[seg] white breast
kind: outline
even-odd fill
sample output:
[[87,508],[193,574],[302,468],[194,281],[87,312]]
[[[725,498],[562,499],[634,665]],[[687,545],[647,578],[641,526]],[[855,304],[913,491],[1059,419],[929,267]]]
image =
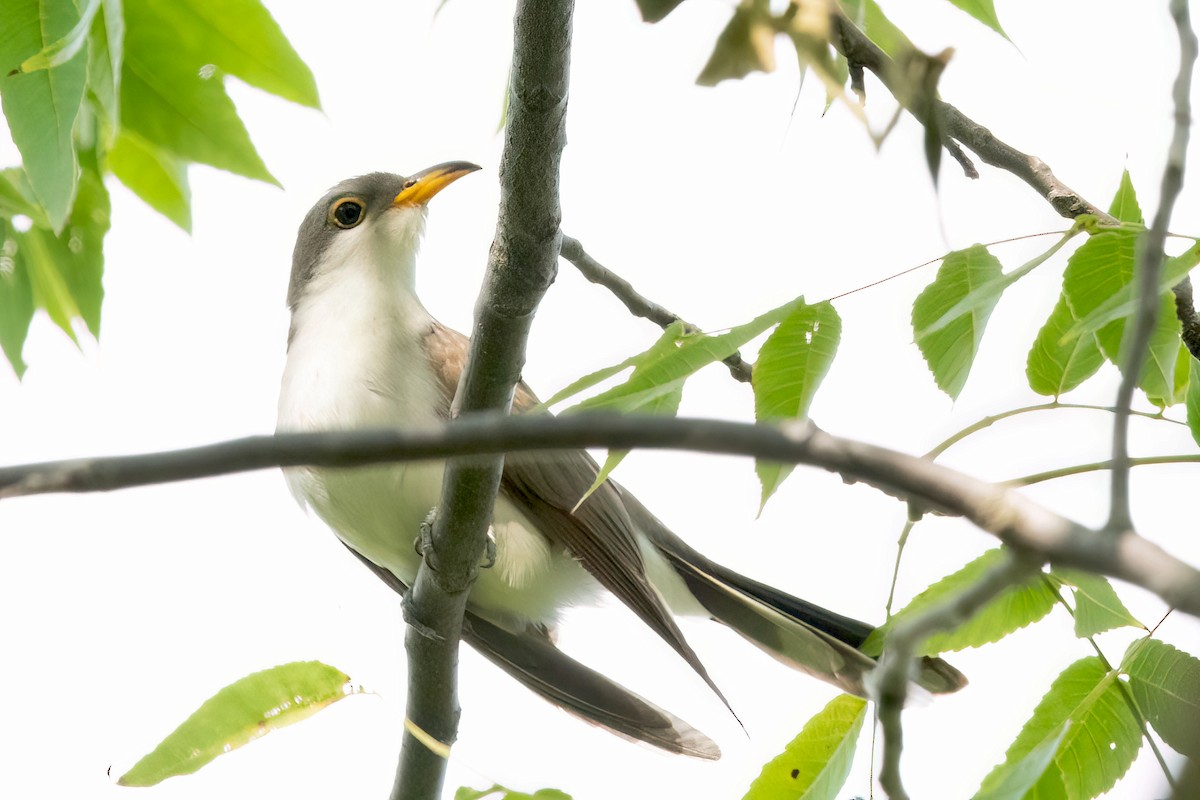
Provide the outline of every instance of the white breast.
[[[441,385],[430,367],[422,339],[433,324],[432,318],[397,275],[374,269],[363,245],[348,238],[348,248],[336,272],[314,275],[293,315],[293,333],[282,381],[278,413],[279,431],[345,430],[378,427],[417,427],[442,421],[436,411],[444,403]],[[422,521],[440,499],[443,461],[348,469],[286,469],[288,485],[301,504],[310,507],[353,549],[411,585],[420,561],[413,547]],[[596,592],[595,582],[568,554],[553,549],[512,504],[502,498],[496,503],[494,529],[497,541],[496,567],[482,572],[471,594],[471,608],[500,623],[518,627],[528,621],[551,623],[560,607]]]

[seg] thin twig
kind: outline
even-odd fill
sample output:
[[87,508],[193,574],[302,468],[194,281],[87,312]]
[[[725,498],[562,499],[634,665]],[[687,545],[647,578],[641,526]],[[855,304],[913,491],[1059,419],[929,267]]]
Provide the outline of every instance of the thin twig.
[[1148,355],[1148,346],[1155,327],[1160,304],[1158,288],[1159,277],[1165,256],[1164,247],[1173,208],[1183,185],[1191,119],[1190,95],[1193,69],[1197,56],[1197,41],[1190,25],[1187,0],[1171,0],[1170,13],[1175,22],[1180,44],[1180,65],[1173,87],[1175,125],[1167,156],[1161,187],[1159,204],[1152,225],[1144,236],[1139,237],[1135,293],[1136,310],[1122,345],[1122,380],[1117,393],[1117,412],[1113,429],[1112,451],[1114,464],[1112,473],[1110,514],[1107,527],[1112,530],[1125,530],[1132,525],[1129,492],[1129,471],[1128,434],[1129,410]]
[[903,731],[901,716],[907,694],[913,662],[920,646],[934,633],[952,628],[968,619],[977,611],[1006,589],[1023,581],[1040,565],[1040,559],[1032,559],[1010,552],[1005,561],[997,565],[960,593],[898,624],[888,638],[883,655],[872,677],[883,735],[882,764],[879,775],[880,784],[892,800],[909,800],[899,771],[903,745]]
[[[1003,484],[1009,486],[1027,486],[1059,478],[1114,469],[1115,463],[1112,459],[1075,465],[1039,472],[1004,480]],[[1179,454],[1129,458],[1127,463],[1129,467],[1187,463],[1200,463],[1200,453]]]
[[[622,302],[633,315],[646,319],[664,329],[676,322],[683,322],[688,332],[699,332],[699,328],[688,323],[677,315],[639,293],[629,282],[602,265],[586,252],[579,241],[564,234],[562,238],[561,256],[578,269],[587,280],[605,287]],[[732,377],[741,382],[749,383],[752,378],[752,368],[742,357],[740,353],[735,353],[723,360],[729,369]]]

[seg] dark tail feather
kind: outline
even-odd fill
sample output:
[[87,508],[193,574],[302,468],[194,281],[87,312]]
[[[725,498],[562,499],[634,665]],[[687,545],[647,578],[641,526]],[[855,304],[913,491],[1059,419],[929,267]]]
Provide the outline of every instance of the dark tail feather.
[[534,633],[514,634],[469,613],[464,623],[463,638],[479,652],[542,697],[585,720],[604,727],[626,738],[642,741],[670,752],[710,760],[720,759],[720,750],[713,741],[684,721],[564,654],[547,639]]
[[[501,628],[467,611],[464,620],[462,638],[484,656],[543,698],[589,722],[599,725],[625,738],[644,742],[670,752],[708,760],[718,760],[721,754],[716,743],[684,721],[562,653],[545,635],[532,631],[516,634]],[[392,573],[347,547],[363,563],[397,593],[403,595],[409,588]]]
[[[837,614],[732,571],[706,558],[673,536],[655,535],[655,542],[698,600],[713,616],[779,660],[856,695],[867,696],[863,678],[875,665],[875,660],[857,649],[874,628],[866,623]],[[963,688],[968,681],[957,669],[939,658],[924,657],[915,683],[933,693],[950,693]]]

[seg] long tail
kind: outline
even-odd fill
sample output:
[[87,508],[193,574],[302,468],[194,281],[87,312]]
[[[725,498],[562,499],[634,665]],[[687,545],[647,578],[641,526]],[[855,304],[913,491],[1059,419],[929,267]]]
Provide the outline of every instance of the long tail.
[[[867,697],[864,677],[876,664],[875,659],[858,650],[874,626],[828,610],[737,573],[707,558],[690,547],[664,526],[626,492],[625,501],[631,512],[636,508],[643,530],[675,570],[698,601],[711,615],[780,661],[856,695]],[[958,670],[940,658],[924,657],[915,682],[932,693],[951,693],[964,687],[968,680]]]

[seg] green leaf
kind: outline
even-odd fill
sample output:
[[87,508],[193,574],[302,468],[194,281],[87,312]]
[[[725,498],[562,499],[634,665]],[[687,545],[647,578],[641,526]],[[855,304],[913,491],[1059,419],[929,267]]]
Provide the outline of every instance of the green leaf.
[[[1113,320],[1127,318],[1136,312],[1136,302],[1133,297],[1134,285],[1131,281],[1105,300],[1069,330],[1066,335],[1071,336],[1094,332]],[[1187,276],[1200,260],[1200,242],[1180,255],[1167,259],[1164,264],[1158,287],[1159,293],[1165,293]]]
[[[1112,788],[1129,767],[1141,746],[1140,726],[1124,697],[1116,673],[1109,671],[1098,656],[1084,658],[1067,667],[1055,681],[1007,752],[1005,760],[984,779],[980,793],[992,792],[1007,772],[1015,768],[1016,763],[1057,736],[1063,737],[1051,764],[1028,797],[1064,797],[1075,800],[1094,797]],[[1069,722],[1066,734],[1062,734],[1063,724]]]
[[[1105,229],[1092,234],[1088,240],[1069,257],[1063,280],[1063,292],[1077,319],[1083,320],[1130,284],[1133,275],[1136,244],[1140,231],[1129,229]],[[1095,331],[1104,354],[1111,361],[1115,361],[1119,353],[1119,346],[1124,326],[1124,319],[1118,319],[1101,326]]]
[[156,42],[169,41],[175,50],[174,59],[187,62],[196,70],[209,64],[251,85],[295,103],[319,109],[318,91],[312,73],[292,47],[273,18],[258,0],[176,0],[169,2],[154,0],[125,0],[129,15],[137,19],[136,26],[153,25],[156,29]]
[[479,790],[468,787],[459,787],[454,796],[454,800],[479,800],[495,796],[495,800],[571,800],[571,796],[557,789],[542,789],[531,794],[513,791],[497,784],[487,789]]
[[155,3],[145,0],[126,0],[126,30],[120,113],[123,125],[149,142],[181,158],[206,164],[244,176],[277,184],[254,149],[245,128],[224,88],[222,74],[205,61],[199,61],[176,41],[168,28],[160,26],[161,19],[156,10],[172,5]]
[[719,36],[708,61],[697,79],[697,85],[712,87],[727,79],[741,79],[754,72],[770,73],[775,69],[774,50],[775,30],[769,5],[761,0],[745,0],[735,11],[729,23]]
[[103,239],[110,225],[110,204],[108,194],[98,173],[90,163],[81,173],[78,197],[69,222],[57,237],[49,230],[36,226],[14,236],[18,254],[28,271],[35,306],[45,309],[51,318],[68,336],[77,341],[71,321],[80,317],[94,336],[98,334],[103,293],[101,280],[103,271]]
[[1055,566],[1050,573],[1052,577],[1071,587],[1075,599],[1074,620],[1075,633],[1077,637],[1084,638],[1119,627],[1129,626],[1146,629],[1144,625],[1133,616],[1120,599],[1107,579],[1099,575]]
[[32,288],[30,284],[28,267],[24,262],[10,222],[0,216],[0,346],[18,377],[23,376],[26,366],[22,356],[23,347],[34,311]]
[[28,216],[36,226],[48,227],[49,223],[39,205],[26,175],[19,167],[0,170],[0,216],[9,218],[19,215]]
[[654,23],[660,21],[664,18],[679,5],[684,1],[682,0],[637,0],[637,4],[643,18],[647,22]]
[[593,372],[578,379],[539,404],[535,410],[545,410],[626,370],[637,366],[645,361],[654,359],[661,353],[669,351],[668,344],[673,346],[686,337],[694,335],[687,333],[685,324],[679,320],[670,324],[650,348],[619,363]]
[[1189,371],[1190,377],[1186,394],[1187,423],[1194,440],[1200,445],[1200,363],[1193,359],[1189,363]]
[[900,53],[913,50],[914,46],[907,36],[887,18],[875,0],[840,0],[845,15],[886,54],[894,59]]
[[948,0],[953,4],[998,33],[1006,39],[1012,41],[1003,29],[999,21],[994,7],[993,0]]
[[[1037,574],[1024,584],[1008,588],[956,629],[932,635],[920,648],[918,655],[929,655],[979,646],[996,641],[1045,617],[1058,599],[1046,584],[1044,575]],[[954,573],[941,579],[919,594],[903,609],[894,615],[883,625],[871,632],[859,649],[875,658],[882,653],[887,637],[898,623],[961,593],[1008,556],[1002,547],[987,552]]]
[[72,28],[61,38],[46,45],[38,52],[24,60],[18,68],[20,72],[26,73],[53,68],[65,64],[78,54],[87,41],[89,29],[101,4],[100,0],[87,0],[82,12],[76,11],[79,18]]
[[10,74],[21,62],[68,34],[81,17],[72,0],[0,0],[0,19],[4,20],[0,35],[0,104],[34,192],[56,231],[60,230],[70,212],[76,188],[78,165],[73,130],[84,96],[87,74],[87,59],[77,56],[55,68],[26,73]]
[[[1063,740],[1069,727],[1069,722],[1064,722],[1056,734],[1050,735],[1026,753],[1023,757],[1001,765],[989,775],[979,793],[974,796],[973,800],[1025,800],[1029,795],[1030,790],[1039,783],[1051,763]],[[1052,797],[1066,796],[1060,780],[1054,786]]]
[[193,773],[223,753],[241,746],[274,730],[298,722],[348,695],[348,677],[340,671],[319,662],[309,661],[286,664],[248,675],[225,687],[203,703],[193,714],[118,780],[122,786],[151,786],[171,776]]
[[104,123],[105,145],[110,146],[120,127],[120,80],[123,60],[124,20],[121,0],[101,0],[103,13],[94,20],[88,42],[89,48],[88,85]]
[[665,392],[672,390],[671,384],[694,373],[704,366],[724,359],[783,319],[804,301],[801,297],[769,311],[749,322],[731,329],[726,333],[713,336],[696,334],[686,337],[679,345],[659,350],[652,347],[633,375],[625,382],[572,407],[571,412],[605,410],[626,412]]
[[1080,231],[1081,227],[1075,226],[1048,250],[1032,259],[1016,269],[991,280],[987,280],[971,289],[966,295],[936,319],[916,332],[917,339],[927,337],[942,330],[956,319],[986,308],[989,315],[1003,291],[1054,255],[1072,238]]
[[866,700],[844,694],[835,698],[821,711],[807,722],[800,733],[788,745],[782,753],[766,764],[745,795],[743,800],[834,800],[838,797],[852,766],[857,743],[866,714]]
[[1064,295],[1060,294],[1057,304],[1047,320],[1038,333],[1027,357],[1026,374],[1031,389],[1039,394],[1057,397],[1078,386],[1097,371],[1104,360],[1094,333],[1088,333],[1072,338],[1065,334],[1078,321]]
[[191,220],[190,205],[190,190],[186,163],[175,156],[157,147],[138,135],[127,130],[121,130],[107,156],[109,168],[126,186],[151,207],[186,231],[190,231]]
[[1151,638],[1144,638],[1132,644],[1126,654],[1122,668],[1129,676],[1129,687],[1138,707],[1165,742],[1178,752],[1193,758],[1200,758],[1200,660],[1167,644]]
[[[833,361],[840,341],[841,320],[833,306],[826,301],[815,305],[799,305],[785,318],[762,346],[753,374],[756,421],[761,422],[783,419],[805,418],[815,394]],[[760,509],[792,470],[795,465],[758,461],[756,468],[762,487]]]
[[981,245],[975,245],[965,250],[955,251],[946,256],[934,280],[916,299],[913,306],[912,319],[916,342],[928,364],[938,386],[952,398],[957,398],[965,384],[989,317],[999,297],[999,289],[994,295],[986,294],[979,296],[979,304],[935,332],[923,335],[923,331],[937,321],[979,287],[993,284],[998,287],[1002,272],[1000,262]]

